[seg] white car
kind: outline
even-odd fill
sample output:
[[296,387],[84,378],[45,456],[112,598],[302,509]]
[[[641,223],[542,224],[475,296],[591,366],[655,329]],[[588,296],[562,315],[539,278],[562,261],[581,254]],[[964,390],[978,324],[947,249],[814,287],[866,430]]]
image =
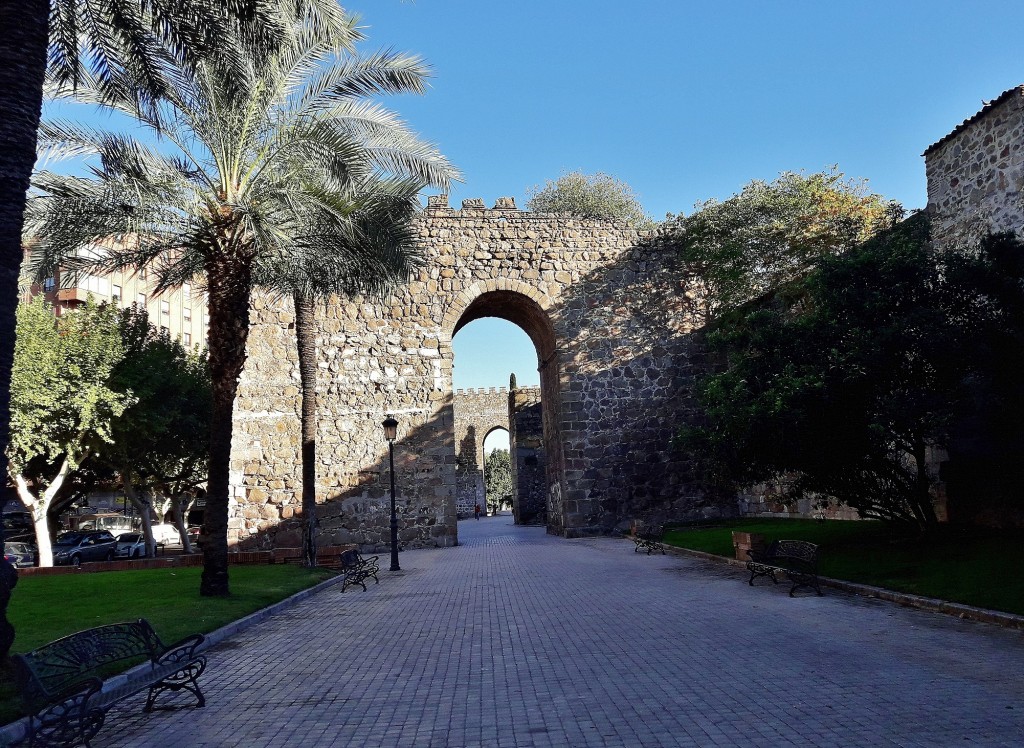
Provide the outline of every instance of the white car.
[[154,541],[158,544],[169,545],[181,545],[181,539],[178,530],[174,525],[166,523],[152,525],[152,529]]
[[145,543],[145,536],[141,533],[124,533],[117,536],[117,543],[115,553],[115,558],[140,558],[144,556],[146,552]]

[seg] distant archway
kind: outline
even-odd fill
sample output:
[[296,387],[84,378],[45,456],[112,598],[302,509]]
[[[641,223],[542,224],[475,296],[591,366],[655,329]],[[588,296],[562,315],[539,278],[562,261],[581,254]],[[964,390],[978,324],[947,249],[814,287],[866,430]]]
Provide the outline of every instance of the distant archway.
[[495,427],[484,436],[483,443],[484,460],[483,465],[484,493],[488,514],[498,514],[507,509],[511,509],[514,492],[514,487],[511,481],[509,430],[502,427]]

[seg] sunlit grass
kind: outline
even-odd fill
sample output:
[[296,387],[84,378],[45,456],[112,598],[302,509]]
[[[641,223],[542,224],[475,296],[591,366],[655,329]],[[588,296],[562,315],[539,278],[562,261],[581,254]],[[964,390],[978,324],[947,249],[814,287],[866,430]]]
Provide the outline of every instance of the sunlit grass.
[[[312,570],[289,564],[241,565],[230,567],[230,598],[201,597],[199,593],[201,567],[169,568],[46,576],[26,576],[20,579],[12,594],[7,616],[17,631],[12,652],[26,652],[63,636],[100,625],[143,618],[148,620],[165,643],[172,643],[192,633],[208,633],[330,577],[333,573],[322,569]],[[0,725],[20,716],[14,685],[6,673],[0,684]]]
[[731,533],[737,531],[763,534],[767,542],[776,539],[800,539],[821,545],[820,573],[825,576],[1016,614],[1024,614],[1024,575],[1019,574],[1021,549],[1024,545],[1024,532],[942,526],[925,536],[901,533],[880,522],[781,520],[730,521],[714,527],[682,528],[666,532],[665,543],[724,556],[733,556]]

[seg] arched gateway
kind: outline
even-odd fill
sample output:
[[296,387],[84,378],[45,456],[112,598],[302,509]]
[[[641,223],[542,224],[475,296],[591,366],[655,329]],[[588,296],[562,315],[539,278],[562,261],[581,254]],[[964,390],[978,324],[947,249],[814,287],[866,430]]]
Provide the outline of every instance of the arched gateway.
[[[318,514],[325,543],[385,544],[388,532],[389,478],[381,421],[391,412],[400,422],[395,452],[401,539],[406,547],[455,545],[457,450],[453,406],[451,337],[466,323],[485,316],[501,317],[520,326],[535,343],[540,361],[546,522],[549,532],[571,537],[606,532],[633,519],[696,516],[706,502],[687,479],[685,457],[672,449],[671,440],[690,404],[693,344],[685,311],[686,290],[671,269],[671,254],[639,243],[637,233],[621,223],[518,211],[509,197],[486,210],[481,200],[468,200],[456,211],[442,198],[432,198],[418,223],[429,264],[386,304],[344,300],[320,311],[318,407]],[[229,541],[247,546],[297,546],[300,504],[299,437],[299,387],[291,307],[257,298],[254,304],[248,363],[241,379],[236,407]]]

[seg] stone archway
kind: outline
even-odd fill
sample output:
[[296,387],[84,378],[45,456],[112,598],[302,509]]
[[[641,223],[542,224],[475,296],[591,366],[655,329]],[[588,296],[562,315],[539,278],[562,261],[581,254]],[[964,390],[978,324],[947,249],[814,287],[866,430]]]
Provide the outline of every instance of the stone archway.
[[[533,462],[531,470],[525,470],[516,458],[518,445],[510,444],[515,485],[514,515],[517,522],[547,524],[555,533],[562,530],[562,515],[558,500],[564,493],[565,481],[560,418],[561,384],[556,332],[552,319],[553,304],[550,297],[521,281],[503,277],[491,281],[475,283],[458,295],[445,317],[443,330],[450,330],[449,341],[464,325],[484,317],[501,318],[516,325],[526,333],[535,346],[541,383],[537,394],[533,398],[534,405],[544,402],[540,431],[545,459],[541,463]],[[515,399],[509,403],[507,390],[505,421],[511,434],[516,434],[515,415],[517,411]],[[529,474],[532,480],[521,483],[517,479]]]
[[484,476],[484,441],[490,432],[499,428],[508,430],[508,390],[503,387],[459,389],[454,391],[453,405],[456,451],[456,510],[459,518],[471,516],[475,505],[486,507]]
[[[518,445],[510,445],[513,456],[513,477],[517,499],[514,503],[514,515],[517,523],[545,523],[555,532],[561,532],[563,524],[560,500],[565,491],[564,459],[562,447],[560,408],[562,393],[557,338],[551,314],[553,307],[551,298],[520,281],[501,277],[492,283],[477,283],[461,293],[446,316],[444,325],[451,325],[452,337],[466,324],[484,317],[497,317],[517,325],[527,334],[536,348],[540,380],[539,395],[531,399],[536,406],[543,402],[541,431],[543,462],[532,464],[533,470],[528,472],[516,457]],[[510,435],[518,433],[515,422],[516,404],[506,404]],[[542,482],[541,486],[520,485],[518,478],[528,473]]]
[[[417,224],[427,261],[419,275],[384,304],[364,299],[338,301],[319,312],[319,363],[318,494],[325,504],[318,513],[325,542],[355,542],[367,547],[386,544],[389,476],[380,423],[389,412],[400,421],[396,465],[402,540],[407,548],[457,544],[457,446],[451,384],[451,337],[466,323],[484,316],[499,316],[521,326],[536,344],[542,379],[547,531],[569,536],[606,532],[633,519],[700,516],[709,506],[687,475],[685,456],[672,451],[671,440],[690,404],[690,383],[696,359],[686,311],[686,290],[672,270],[672,258],[624,224],[518,211],[507,197],[488,210],[481,201],[464,201],[461,211],[449,208],[445,199],[433,198]],[[236,411],[229,541],[249,546],[293,544],[299,503],[298,437],[298,381],[290,304],[255,299],[248,362],[240,382]]]

